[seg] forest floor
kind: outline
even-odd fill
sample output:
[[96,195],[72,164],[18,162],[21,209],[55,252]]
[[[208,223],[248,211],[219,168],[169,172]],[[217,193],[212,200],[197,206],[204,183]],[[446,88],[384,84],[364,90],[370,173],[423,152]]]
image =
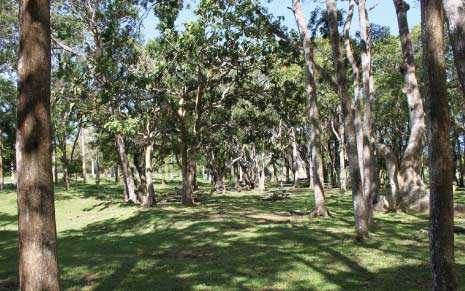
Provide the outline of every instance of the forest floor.
[[[180,197],[174,194],[179,182],[156,187],[162,201],[161,205],[148,209],[122,203],[123,188],[108,181],[97,188],[94,184],[73,183],[73,191],[65,192],[61,184],[56,187],[56,212],[58,236],[58,249],[62,289],[67,290],[258,290],[266,291],[289,290],[396,290],[430,290],[430,271],[428,263],[428,227],[427,214],[414,214],[375,213],[376,224],[372,227],[369,241],[361,243],[355,241],[350,191],[342,195],[337,189],[327,191],[327,201],[333,218],[310,218],[307,214],[311,207],[313,197],[308,189],[298,189],[291,192],[289,199],[274,201],[262,201],[263,193],[256,191],[230,192],[223,194],[209,194],[207,186],[200,188],[206,192],[198,197],[198,206],[186,208],[180,205]],[[16,195],[13,188],[0,193],[0,290],[17,290],[17,234]],[[461,287],[465,287],[465,235],[455,235],[456,265]],[[465,200],[465,189],[459,189],[455,196],[462,204]],[[456,225],[465,226],[464,218],[456,218]]]

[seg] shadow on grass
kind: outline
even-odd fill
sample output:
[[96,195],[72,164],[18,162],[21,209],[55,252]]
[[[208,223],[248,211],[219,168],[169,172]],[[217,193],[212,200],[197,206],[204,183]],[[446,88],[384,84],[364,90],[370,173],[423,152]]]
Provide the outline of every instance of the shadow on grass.
[[[353,226],[350,195],[328,194],[328,206],[335,216],[330,219],[304,219],[295,221],[290,211],[311,208],[311,197],[307,189],[298,189],[292,192],[290,199],[274,202],[261,200],[261,193],[242,193],[206,196],[205,203],[193,208],[184,208],[178,205],[148,209],[137,209],[132,217],[125,219],[113,218],[93,223],[77,230],[71,230],[60,232],[58,245],[62,286],[67,290],[269,290],[425,290],[429,289],[430,276],[428,262],[427,235],[423,232],[428,222],[420,217],[389,214],[378,217],[372,229],[372,240],[361,244],[352,240]],[[16,231],[0,232],[0,290],[15,290],[17,277],[13,270],[17,270]],[[99,211],[113,206],[111,199],[122,199],[118,196],[104,193],[93,185],[80,185],[79,190],[73,194],[85,199],[102,195],[111,201],[101,201],[85,211]],[[457,274],[465,273],[465,265],[457,263]],[[0,215],[0,222],[11,222],[13,217]],[[375,264],[388,257],[392,265]],[[105,185],[106,189],[121,190],[120,186]],[[163,188],[162,193],[167,194],[173,187]],[[365,262],[369,254],[374,262]],[[393,259],[401,260],[398,264],[392,264]],[[460,278],[463,287],[465,278]]]

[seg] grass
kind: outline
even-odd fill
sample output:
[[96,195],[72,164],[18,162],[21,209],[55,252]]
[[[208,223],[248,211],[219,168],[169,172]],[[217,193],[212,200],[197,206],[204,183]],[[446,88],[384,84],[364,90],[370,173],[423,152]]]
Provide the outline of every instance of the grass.
[[[65,192],[62,185],[56,186],[56,211],[58,235],[58,248],[62,288],[66,290],[260,290],[429,290],[430,278],[428,262],[427,215],[392,214],[376,213],[376,223],[371,230],[371,240],[360,244],[353,240],[353,223],[350,193],[342,194],[335,190],[327,193],[328,206],[334,218],[310,218],[303,214],[311,207],[312,195],[306,188],[293,191],[290,199],[274,202],[261,200],[262,193],[256,191],[201,195],[199,206],[186,208],[181,206],[179,197],[168,194],[181,186],[178,182],[157,187],[157,192],[163,199],[162,205],[148,210],[122,203],[123,187],[107,181],[97,188],[94,184],[75,184],[71,192]],[[10,188],[0,194],[0,290],[17,290],[17,242],[16,193]],[[461,287],[465,285],[465,236],[456,234],[456,263]],[[465,194],[463,190],[456,193],[457,200],[464,202]],[[465,220],[457,217],[455,224],[465,226]],[[205,183],[201,190],[208,191]]]

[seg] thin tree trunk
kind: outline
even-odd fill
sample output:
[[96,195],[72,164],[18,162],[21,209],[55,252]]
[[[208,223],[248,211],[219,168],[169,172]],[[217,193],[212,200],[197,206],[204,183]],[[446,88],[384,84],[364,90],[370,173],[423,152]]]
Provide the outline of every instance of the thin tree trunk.
[[363,124],[363,158],[364,162],[363,173],[364,195],[367,202],[367,209],[368,223],[371,224],[373,219],[373,207],[372,207],[376,189],[376,168],[373,148],[374,140],[374,96],[372,90],[373,85],[370,74],[371,74],[371,43],[369,35],[369,30],[368,17],[365,5],[366,0],[359,0],[358,4],[359,10],[360,33],[361,43],[362,80],[363,88],[364,113]]
[[56,251],[56,231],[51,150],[50,117],[50,90],[51,68],[50,23],[50,4],[48,0],[20,0],[19,5],[20,37],[19,59],[17,72],[19,80],[18,86],[16,135],[16,156],[18,175],[18,189],[19,265],[19,281],[21,290],[60,290],[58,262]]
[[56,150],[56,146],[54,142],[52,144],[53,148],[52,149],[52,162],[54,182],[56,185],[58,182],[58,168],[57,163]]
[[99,149],[97,146],[96,153],[96,158],[95,169],[96,183],[97,187],[100,183],[100,158]]
[[344,119],[341,112],[340,113],[340,109],[337,110],[339,111],[338,118],[338,130],[337,132],[332,122],[331,126],[338,142],[339,144],[339,171],[340,191],[344,194],[347,189],[346,181],[345,158],[345,137],[344,122],[343,124]]
[[363,188],[361,180],[361,175],[357,151],[356,133],[354,123],[354,116],[351,101],[348,94],[346,75],[346,69],[342,53],[342,49],[339,42],[338,22],[336,5],[334,0],[327,0],[328,19],[335,71],[337,75],[338,93],[340,99],[341,107],[344,118],[345,133],[349,160],[349,165],[351,177],[353,202],[354,208],[354,215],[356,238],[358,240],[368,239],[368,226],[366,206],[366,201],[363,196]]
[[1,192],[4,188],[4,181],[3,164],[3,146],[0,139],[0,190]]
[[444,43],[444,18],[441,0],[421,0],[422,36],[424,68],[424,88],[428,120],[429,148],[430,189],[430,223],[429,227],[430,247],[430,263],[432,275],[432,291],[451,291],[458,290],[458,286],[454,263],[454,214],[453,203],[451,146],[449,132],[450,124],[446,76],[446,69]]
[[[358,157],[359,161],[359,167],[363,172],[364,166],[363,151],[364,137],[362,121],[362,107],[361,100],[360,77],[360,73],[358,65],[353,54],[351,43],[350,34],[350,27],[352,22],[355,5],[355,0],[350,0],[348,13],[344,27],[344,41],[346,54],[352,69],[354,97],[354,114],[357,148]],[[361,180],[363,186],[364,180],[364,176],[361,172]]]
[[443,5],[446,15],[450,39],[453,47],[454,59],[462,89],[465,98],[465,2],[462,0],[444,0]]
[[144,200],[142,204],[142,206],[147,207],[152,207],[155,202],[155,194],[152,177],[152,159],[153,145],[154,144],[150,143],[146,145],[145,152],[145,172],[147,188],[147,194],[144,198]]
[[132,172],[130,168],[129,161],[127,155],[123,136],[120,134],[116,134],[116,142],[120,164],[122,169],[123,175],[126,191],[125,201],[127,202],[138,203],[139,201],[136,195],[135,191],[135,187],[134,178]]
[[295,133],[295,131],[293,127],[291,131],[292,149],[292,168],[294,181],[293,186],[295,189],[298,185],[297,173],[298,171],[298,154],[297,143]]
[[118,184],[120,182],[119,171],[119,166],[117,162],[114,167],[115,181],[114,180],[115,184]]
[[85,132],[85,128],[83,127],[80,132],[80,142],[81,146],[80,147],[81,151],[82,165],[82,171],[83,183],[85,184],[87,180],[86,158],[86,147]]
[[401,207],[405,209],[414,208],[420,208],[416,210],[421,210],[422,207],[420,202],[427,194],[421,175],[421,161],[423,146],[423,142],[425,135],[425,120],[423,106],[416,75],[416,67],[414,61],[413,51],[407,19],[408,4],[401,0],[394,0],[394,4],[396,9],[403,60],[401,71],[404,77],[404,86],[402,91],[406,94],[409,107],[410,127],[410,134],[408,142],[402,158],[399,173],[399,185],[400,197],[402,201]]
[[65,140],[64,149],[62,146],[62,159],[63,175],[63,179],[65,186],[66,191],[69,191],[70,189],[70,182],[69,165],[69,161],[67,157],[66,146],[66,142]]
[[310,141],[312,156],[313,175],[314,187],[314,197],[315,201],[314,210],[311,215],[314,216],[328,216],[329,213],[326,207],[324,189],[323,164],[321,154],[321,144],[320,131],[319,116],[317,104],[316,84],[313,65],[313,49],[311,40],[307,30],[307,25],[303,13],[300,0],[293,0],[293,7],[295,16],[300,32],[303,45],[305,61],[306,81],[306,89],[309,111],[310,125],[311,123]]
[[339,165],[340,171],[339,175],[340,183],[340,189],[343,194],[346,190],[347,192],[346,170],[345,161],[346,152],[345,147],[345,133],[343,120],[342,113],[340,113],[338,117],[339,117],[339,129],[340,135],[339,146],[340,144],[339,151]]

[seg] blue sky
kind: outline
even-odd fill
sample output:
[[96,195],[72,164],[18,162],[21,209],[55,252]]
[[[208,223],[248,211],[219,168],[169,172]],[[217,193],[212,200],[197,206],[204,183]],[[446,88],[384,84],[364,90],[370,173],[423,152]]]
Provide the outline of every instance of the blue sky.
[[[390,27],[391,34],[398,34],[398,29],[396,16],[393,1],[389,0],[367,0],[367,8],[374,8],[369,11],[369,17],[371,22],[381,25]],[[296,25],[294,17],[291,10],[286,7],[291,6],[292,0],[272,0],[269,4],[267,0],[257,0],[265,6],[272,15],[284,17],[283,25],[287,26],[290,29],[295,29]],[[143,23],[144,27],[142,31],[145,39],[151,39],[157,35],[155,27],[158,20],[150,13]],[[420,23],[420,12],[418,0],[407,0],[411,7],[408,13],[408,19],[410,28]],[[196,0],[185,0],[185,3],[189,3],[192,9],[185,9],[181,12],[176,25],[181,28],[183,22],[195,19],[195,16],[192,10],[195,6]],[[325,7],[325,1],[303,0],[302,4],[307,21],[311,11],[318,6]],[[353,35],[359,29],[358,13],[355,13],[351,31]],[[338,8],[347,11],[348,5],[348,1],[337,1]]]

